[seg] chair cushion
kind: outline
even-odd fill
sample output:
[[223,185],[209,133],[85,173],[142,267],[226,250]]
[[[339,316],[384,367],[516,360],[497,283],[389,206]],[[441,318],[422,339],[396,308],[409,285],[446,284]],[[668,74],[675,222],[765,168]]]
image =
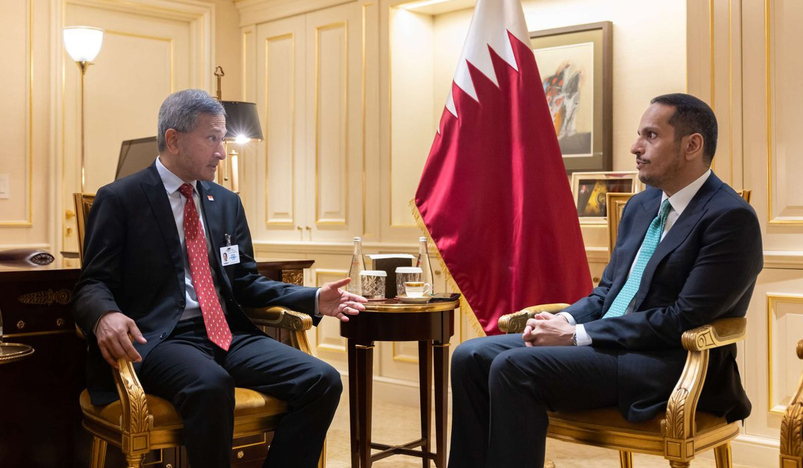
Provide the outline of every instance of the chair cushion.
[[[550,421],[554,423],[559,421],[564,423],[624,430],[631,432],[661,434],[661,424],[665,417],[663,412],[650,420],[641,422],[628,422],[616,407],[598,409],[579,411],[548,412]],[[699,411],[696,415],[696,425],[698,433],[727,425],[725,418],[718,417],[710,413]]]
[[[254,415],[265,416],[281,415],[287,411],[286,403],[282,401],[249,389],[241,388],[235,388],[235,418]],[[89,418],[106,422],[116,426],[119,425],[122,412],[122,405],[119,400],[104,406],[92,405],[86,388],[80,395],[80,405],[85,416]],[[148,394],[147,399],[148,409],[154,419],[154,428],[161,428],[173,426],[182,427],[182,420],[175,408],[170,402],[157,396]]]

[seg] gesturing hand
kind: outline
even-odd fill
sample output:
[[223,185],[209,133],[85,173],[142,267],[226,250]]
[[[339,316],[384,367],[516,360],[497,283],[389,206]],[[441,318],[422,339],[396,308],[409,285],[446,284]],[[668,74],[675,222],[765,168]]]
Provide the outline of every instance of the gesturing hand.
[[98,345],[104,358],[110,365],[116,369],[118,368],[117,359],[123,357],[133,362],[137,362],[141,361],[141,357],[132,344],[129,334],[139,343],[146,343],[145,339],[132,319],[119,312],[108,312],[100,318],[95,330]]
[[349,315],[356,315],[365,309],[362,303],[368,302],[365,298],[340,289],[345,286],[350,282],[350,278],[345,278],[340,280],[325,284],[320,290],[318,297],[319,314],[335,317],[344,322],[349,320]]

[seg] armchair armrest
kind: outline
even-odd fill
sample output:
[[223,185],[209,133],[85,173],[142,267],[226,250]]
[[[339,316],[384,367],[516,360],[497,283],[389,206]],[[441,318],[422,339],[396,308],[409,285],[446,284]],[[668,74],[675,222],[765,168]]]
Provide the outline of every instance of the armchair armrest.
[[684,332],[681,339],[684,349],[691,351],[702,351],[734,343],[744,339],[746,332],[746,318],[726,318],[717,320],[709,324]]
[[279,340],[308,354],[312,354],[311,348],[306,336],[306,330],[312,329],[312,319],[309,315],[294,311],[281,307],[270,307],[254,308],[248,307],[243,310],[256,326],[263,328],[270,327],[288,331],[280,338],[287,338]]
[[246,315],[258,326],[264,326],[280,328],[292,331],[305,331],[311,329],[312,325],[312,319],[309,315],[294,311],[281,307],[264,307],[260,308],[244,308]]
[[153,417],[149,411],[145,392],[134,370],[133,363],[125,358],[118,358],[118,369],[113,371],[114,378],[122,406],[122,412],[120,424],[124,433],[129,433],[128,443],[132,444],[131,450],[135,450],[139,443],[134,440],[138,437],[146,437],[153,425]]
[[681,375],[668,401],[664,429],[666,436],[665,444],[676,444],[680,441],[695,436],[696,428],[694,423],[697,409],[697,405],[706,375],[709,358],[709,350],[715,348],[735,343],[745,338],[747,322],[745,318],[727,318],[717,320],[709,324],[684,332],[681,339],[683,347],[688,350],[687,360]]
[[554,303],[552,304],[544,304],[527,307],[520,311],[504,315],[498,320],[498,328],[504,333],[523,333],[527,321],[535,315],[541,312],[557,313],[570,305],[566,303]]

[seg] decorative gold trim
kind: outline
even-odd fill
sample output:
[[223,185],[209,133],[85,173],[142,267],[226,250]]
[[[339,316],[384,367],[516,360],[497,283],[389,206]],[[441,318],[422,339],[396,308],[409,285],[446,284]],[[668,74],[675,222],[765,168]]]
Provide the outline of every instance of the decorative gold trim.
[[367,176],[366,169],[367,165],[366,148],[367,143],[366,132],[367,113],[366,108],[366,56],[367,8],[374,5],[372,3],[363,3],[361,11],[361,116],[362,120],[361,124],[362,134],[361,149],[362,155],[361,180],[362,192],[361,196],[362,204],[362,222],[361,231],[363,239],[369,235],[367,228]]
[[800,434],[803,429],[803,402],[796,402],[788,406],[782,419],[780,431],[780,453],[783,454],[799,457],[803,456],[803,448],[800,444],[795,442],[796,434]]
[[416,357],[409,357],[409,355],[399,353],[397,350],[397,346],[400,342],[392,342],[392,357],[393,361],[407,363],[418,364],[420,360]]
[[388,89],[387,93],[388,97],[388,127],[387,131],[388,137],[388,184],[388,205],[388,226],[391,228],[397,227],[393,224],[393,193],[392,189],[393,179],[393,99],[393,56],[394,18],[399,8],[391,5],[388,9],[388,20],[387,81]]
[[[293,226],[296,222],[295,202],[296,198],[295,186],[296,134],[296,123],[295,119],[296,111],[295,105],[296,101],[296,44],[294,32],[291,32],[265,38],[264,67],[265,85],[264,83],[265,105],[264,143],[265,165],[265,226]],[[291,181],[291,212],[289,221],[270,221],[271,217],[269,201],[270,194],[268,184],[270,157],[268,148],[269,134],[268,116],[269,102],[269,49],[268,45],[273,41],[283,40],[291,39],[291,61],[290,68],[292,76],[291,83],[290,115],[291,135]]]
[[766,126],[768,177],[767,195],[768,205],[768,224],[772,225],[799,226],[803,225],[803,219],[799,218],[795,219],[779,219],[774,215],[773,208],[773,173],[774,169],[773,160],[774,155],[773,140],[774,134],[773,130],[772,105],[773,88],[772,81],[772,42],[771,19],[772,8],[771,7],[771,0],[764,0],[764,8],[765,20],[764,24],[765,42],[766,102],[766,118],[767,122]]
[[21,337],[44,336],[48,335],[69,334],[74,334],[77,332],[73,329],[68,330],[62,330],[44,331],[36,332],[14,333],[8,333],[4,334],[4,338],[11,338],[16,339]]
[[[315,92],[315,173],[315,222],[316,226],[327,225],[347,225],[349,206],[349,126],[348,115],[349,59],[348,26],[348,21],[341,21],[327,24],[322,26],[317,26],[315,30]],[[345,197],[344,216],[343,221],[321,221],[320,210],[320,139],[319,125],[320,121],[319,79],[320,47],[319,33],[324,30],[337,29],[342,26],[344,34],[344,62],[343,111],[344,132],[345,162],[344,183]]]
[[667,436],[676,439],[684,439],[687,437],[684,425],[686,402],[688,398],[689,394],[688,390],[684,388],[679,388],[671,395],[667,405],[666,422]]
[[793,304],[803,304],[803,295],[767,294],[767,367],[768,411],[773,414],[783,415],[786,410],[786,405],[774,404],[773,371],[773,318],[775,315],[774,311],[777,304],[781,302]]
[[711,108],[715,108],[715,23],[714,0],[709,0],[709,41],[710,53],[709,55],[711,80],[710,85],[710,104]]
[[251,27],[241,33],[241,42],[242,46],[241,51],[241,62],[243,65],[243,70],[241,82],[241,101],[247,101],[248,79],[248,43],[250,39],[248,36],[255,34],[255,29],[252,25]]
[[45,291],[40,291],[24,294],[18,297],[18,302],[29,305],[42,305],[51,306],[54,302],[63,305],[65,305],[69,303],[71,299],[71,291],[63,288],[56,291],[49,289]]
[[303,268],[298,270],[282,270],[281,274],[282,276],[282,282],[303,286]]
[[232,450],[236,450],[254,446],[262,445],[266,443],[267,443],[267,434],[262,432],[261,436],[261,440],[257,442],[250,443],[242,445],[234,446],[233,445]]
[[176,85],[175,68],[175,45],[174,38],[148,35],[114,30],[106,29],[106,33],[120,36],[131,37],[141,39],[145,39],[154,40],[162,42],[166,42],[169,44],[170,54],[170,77],[171,95],[175,90]]
[[[733,57],[733,37],[732,24],[733,20],[732,7],[732,0],[728,0],[728,54],[729,59],[728,72],[729,94],[729,107],[728,112],[729,118],[728,125],[729,147],[729,180],[731,185],[735,186],[736,182],[734,179],[734,158],[733,135],[733,122],[734,118],[733,107],[733,68],[734,64]],[[742,169],[742,179],[738,185],[744,187],[744,178]]]
[[28,113],[27,126],[28,144],[26,149],[27,159],[28,184],[27,189],[28,208],[27,219],[12,221],[0,221],[0,227],[33,227],[33,183],[34,153],[33,149],[34,131],[33,119],[34,109],[33,103],[34,97],[34,23],[33,19],[34,15],[34,0],[28,0],[28,7],[27,11],[28,21],[28,51],[27,55],[28,65]]

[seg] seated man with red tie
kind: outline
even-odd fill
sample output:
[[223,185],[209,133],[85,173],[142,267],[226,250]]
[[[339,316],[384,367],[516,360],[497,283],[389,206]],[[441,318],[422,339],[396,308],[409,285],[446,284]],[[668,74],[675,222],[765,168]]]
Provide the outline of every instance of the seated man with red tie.
[[[646,421],[665,409],[670,394],[683,369],[687,354],[681,344],[681,333],[723,317],[744,317],[763,261],[760,227],[754,210],[737,194],[709,169],[716,149],[717,121],[709,105],[687,94],[672,94],[655,97],[641,119],[636,140],[631,147],[640,180],[651,187],[631,198],[623,211],[614,252],[599,284],[590,294],[556,315],[544,313],[528,321],[524,334],[480,338],[463,343],[455,350],[452,361],[453,425],[449,468],[543,468],[548,412],[617,406],[627,421]],[[735,358],[736,345],[711,350],[708,372],[698,407],[733,421],[748,417],[751,407],[741,383]]]
[[166,97],[158,115],[158,157],[150,167],[99,189],[87,222],[82,275],[75,289],[73,308],[75,320],[89,339],[90,349],[87,365],[87,384],[93,404],[107,404],[117,398],[110,368],[122,357],[132,360],[145,390],[174,403],[184,422],[184,441],[192,468],[219,468],[229,466],[233,428],[234,386],[247,387],[287,402],[289,411],[278,424],[265,467],[315,467],[342,390],[339,373],[326,363],[263,335],[245,315],[240,306],[283,306],[311,314],[316,322],[325,314],[344,321],[364,308],[365,299],[339,289],[348,283],[348,278],[328,284],[317,290],[265,279],[257,271],[250,234],[240,197],[213,182],[218,164],[225,159],[226,116],[222,105],[202,90],[183,90]]

